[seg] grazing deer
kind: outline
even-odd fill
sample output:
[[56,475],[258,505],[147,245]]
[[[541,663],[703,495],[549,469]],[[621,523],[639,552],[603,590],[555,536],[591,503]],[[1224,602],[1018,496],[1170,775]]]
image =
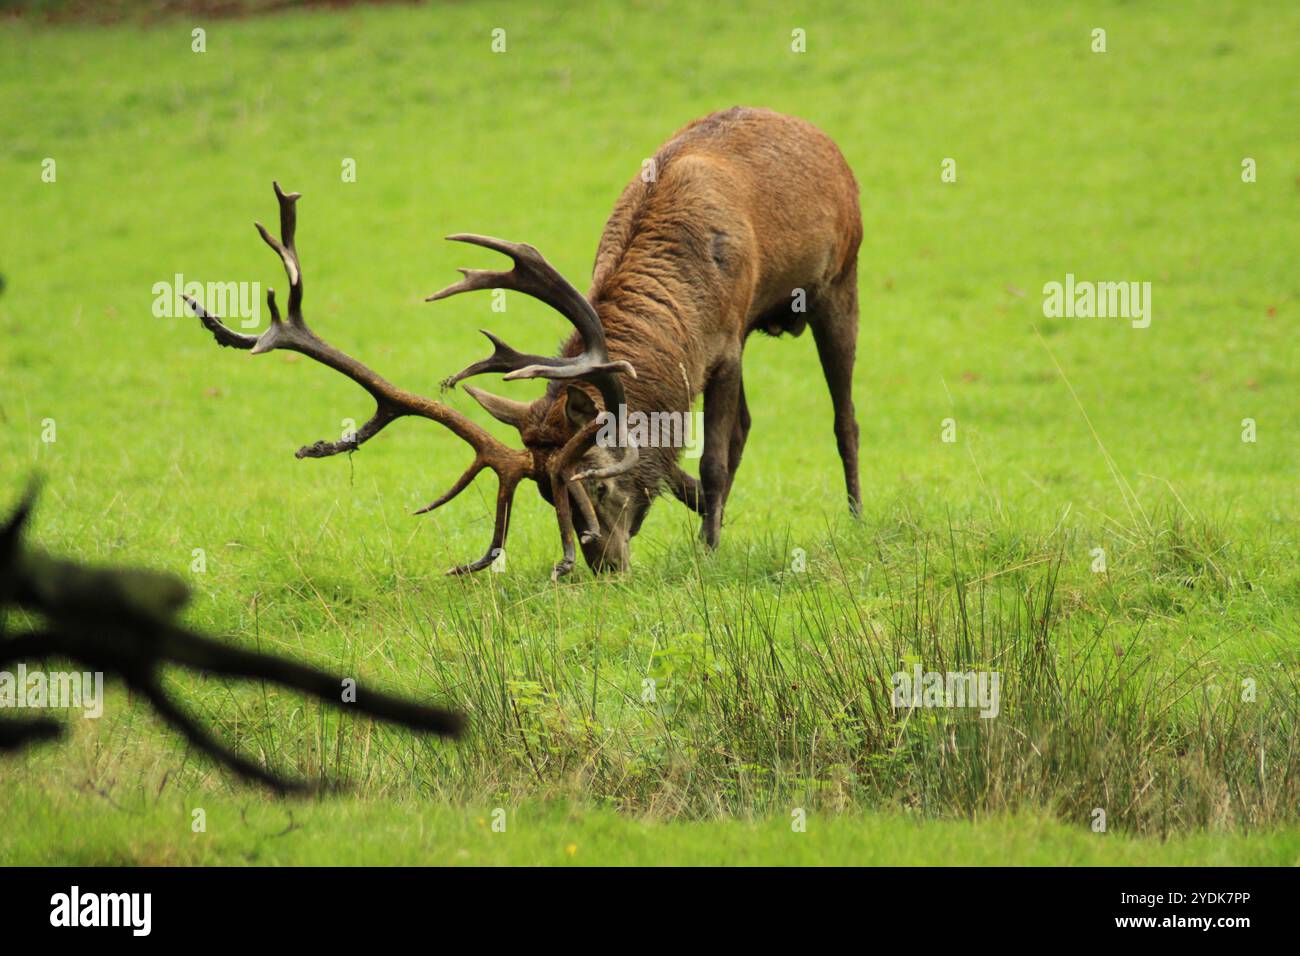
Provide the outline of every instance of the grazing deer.
[[[695,121],[678,132],[622,192],[598,246],[590,293],[583,297],[532,246],[464,233],[448,237],[504,253],[514,261],[510,271],[462,270],[464,279],[429,297],[430,301],[477,289],[510,289],[537,298],[567,318],[576,329],[556,358],[520,353],[487,331],[494,353],[445,380],[445,388],[485,372],[504,373],[505,380],[548,378],[545,395],[528,403],[464,387],[494,418],[519,430],[525,450],[511,449],[446,404],[405,391],[315,336],[302,319],[302,274],[294,241],[298,195],[275,189],[280,206],[281,238],[257,224],[260,235],[282,258],[291,287],[285,320],[268,290],[270,326],[258,336],[238,334],[187,296],[187,302],[220,344],[259,353],[278,348],[298,351],[353,379],[374,397],[378,409],[360,429],[338,442],[320,442],[298,450],[297,457],[323,457],[354,450],[398,417],[419,416],[440,422],[475,448],[474,461],[448,492],[417,513],[432,511],[460,493],[485,466],[499,478],[493,539],[484,557],[448,572],[461,573],[487,568],[505,544],[515,488],[530,477],[557,513],[563,551],[553,579],[574,568],[574,530],[592,570],[625,569],[629,546],[656,495],[665,487],[702,517],[701,537],[712,548],[718,544],[726,503],[751,426],[742,381],[742,351],[751,332],[798,335],[810,325],[833,404],[835,433],[852,513],[860,511],[857,426],[851,392],[857,330],[856,260],[862,232],[856,182],[840,151],[825,134],[802,120],[760,109],[733,108]],[[626,427],[625,410],[687,415],[703,393],[704,442],[698,481],[677,465],[680,447],[638,447]],[[612,413],[618,439],[602,441]]]

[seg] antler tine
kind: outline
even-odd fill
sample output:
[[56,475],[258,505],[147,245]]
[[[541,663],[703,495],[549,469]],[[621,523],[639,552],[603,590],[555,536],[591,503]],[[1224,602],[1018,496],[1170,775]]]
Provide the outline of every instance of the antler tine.
[[562,547],[562,559],[552,568],[551,581],[555,581],[571,572],[576,563],[573,536],[574,531],[569,496],[567,492],[567,483],[558,472],[553,472],[551,476],[552,491],[560,532]]
[[486,462],[482,460],[481,456],[476,456],[476,458],[449,490],[429,504],[412,513],[417,516],[430,512],[444,505],[453,499],[469,486],[480,471],[486,466]]
[[461,269],[464,279],[430,296],[426,301],[434,301],[467,291],[482,289],[502,288],[522,292],[550,305],[571,321],[579,331],[588,352],[602,362],[607,359],[604,330],[595,311],[585,297],[555,270],[536,248],[526,243],[517,243],[486,236],[462,233],[448,236],[448,240],[477,245],[505,254],[512,259],[514,266],[510,271],[497,271]]
[[484,329],[480,329],[481,333],[493,343],[494,352],[487,358],[474,363],[439,383],[444,389],[453,387],[462,380],[487,372],[508,372],[531,364],[536,360],[546,360],[542,357],[518,352],[492,333]]
[[491,468],[499,478],[497,509],[492,543],[485,557],[454,569],[451,573],[479,570],[489,565],[504,544],[514,491],[521,480],[534,474],[535,468],[532,454],[506,446],[480,426],[443,403],[399,389],[353,357],[325,342],[308,327],[302,315],[302,272],[295,244],[297,193],[284,193],[277,181],[274,185],[280,212],[280,238],[274,236],[258,222],[256,226],[261,238],[280,256],[290,283],[286,322],[282,319],[273,290],[268,289],[266,300],[271,319],[266,330],[256,336],[237,333],[188,296],[187,303],[220,345],[250,350],[254,355],[280,348],[299,352],[355,381],[375,399],[376,411],[358,430],[338,441],[319,441],[298,449],[297,458],[321,458],[354,451],[397,418],[408,416],[423,417],[443,424],[475,450],[475,460],[448,493],[416,514],[433,510],[460,494],[483,468]]
[[288,315],[291,322],[299,325],[303,322],[301,307],[303,292],[301,268],[295,245],[296,225],[296,202],[302,195],[296,192],[286,194],[277,182],[272,182],[279,206],[281,239],[277,239],[259,222],[255,222],[255,226],[262,238],[281,258],[290,284],[290,291],[288,303]]
[[[597,539],[600,534],[599,521],[585,488],[573,469],[580,457],[592,444],[600,423],[598,419],[589,422],[562,447],[553,468],[553,475],[562,480],[563,486],[573,497],[584,518],[585,528],[581,536],[584,543]],[[558,512],[562,542],[572,533],[572,519]]]
[[623,446],[626,450],[622,459],[605,467],[589,469],[575,473],[570,480],[579,482],[591,479],[604,479],[618,476],[631,470],[637,463],[639,459],[639,452],[637,447],[624,432],[623,441]]
[[621,372],[636,376],[633,366],[625,361],[610,362],[603,328],[593,306],[533,246],[475,234],[453,234],[447,239],[481,246],[505,254],[513,260],[514,267],[507,271],[459,269],[463,276],[461,280],[427,297],[425,301],[435,301],[469,291],[489,289],[504,289],[522,292],[550,306],[567,318],[579,333],[585,348],[579,356],[549,357],[518,352],[489,332],[483,332],[494,344],[493,354],[445,380],[443,385],[449,387],[465,378],[485,372],[505,372],[508,380],[542,377],[556,379],[588,378],[594,381],[596,376]]
[[247,350],[253,349],[257,344],[259,336],[242,334],[235,331],[226,326],[220,318],[206,311],[201,304],[187,294],[182,294],[182,298],[200,320],[203,325],[211,332],[219,345],[223,347],[230,347]]
[[[627,434],[621,410],[626,401],[619,374],[624,373],[636,378],[635,368],[627,361],[609,359],[603,326],[590,302],[556,271],[533,246],[475,234],[453,234],[447,239],[478,245],[510,256],[515,266],[509,271],[461,269],[463,279],[426,298],[430,302],[469,291],[501,288],[523,292],[555,308],[576,327],[585,347],[582,355],[566,357],[546,357],[518,352],[492,333],[482,330],[494,346],[493,354],[443,381],[443,387],[451,387],[463,379],[486,372],[501,372],[508,381],[541,377],[549,379],[579,379],[591,382],[600,391],[607,412],[619,419],[619,444],[626,449],[623,459],[605,468],[589,470],[566,478],[566,484],[589,477],[604,478],[624,473],[635,466],[640,455]],[[580,456],[594,440],[594,430],[574,452]]]
[[[511,476],[500,474],[492,540],[483,556],[473,562],[450,569],[447,575],[458,575],[480,571],[490,566],[500,553],[504,545],[508,531],[514,493],[517,486],[523,475]],[[459,488],[449,494],[449,497],[459,492]]]

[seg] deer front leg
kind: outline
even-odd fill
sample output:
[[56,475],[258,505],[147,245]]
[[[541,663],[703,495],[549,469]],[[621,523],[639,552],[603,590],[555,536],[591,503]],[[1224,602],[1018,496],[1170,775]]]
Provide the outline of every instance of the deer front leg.
[[743,453],[751,425],[751,418],[745,398],[742,373],[739,380],[737,390],[738,400],[734,428],[729,442],[728,463],[728,477],[725,495],[728,500]]
[[685,472],[679,465],[674,464],[667,480],[667,485],[674,496],[689,509],[702,516],[706,513],[702,486],[698,480]]
[[741,369],[738,353],[734,358],[727,358],[715,369],[704,390],[704,446],[700,464],[700,479],[704,500],[704,513],[700,538],[711,548],[716,548],[719,543],[726,497],[730,484],[730,449],[740,410],[741,398]]

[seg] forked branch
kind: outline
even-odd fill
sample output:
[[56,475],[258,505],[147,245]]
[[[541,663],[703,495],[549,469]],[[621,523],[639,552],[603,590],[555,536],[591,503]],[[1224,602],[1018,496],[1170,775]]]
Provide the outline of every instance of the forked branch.
[[[20,540],[33,503],[31,494],[0,529],[0,671],[19,661],[68,660],[121,681],[150,702],[160,717],[210,758],[245,778],[281,792],[312,789],[306,782],[290,780],[224,745],[176,701],[160,680],[164,666],[178,665],[198,673],[239,679],[268,681],[312,696],[329,705],[423,732],[455,737],[460,733],[464,720],[456,713],[369,689],[359,689],[354,701],[344,701],[342,677],[291,660],[234,647],[189,630],[174,620],[188,599],[187,586],[172,576],[144,570],[90,568],[49,556]],[[61,735],[60,723],[46,718],[14,720],[0,718],[0,750],[17,749]],[[14,634],[4,633],[5,615],[14,607],[40,619],[39,628]]]

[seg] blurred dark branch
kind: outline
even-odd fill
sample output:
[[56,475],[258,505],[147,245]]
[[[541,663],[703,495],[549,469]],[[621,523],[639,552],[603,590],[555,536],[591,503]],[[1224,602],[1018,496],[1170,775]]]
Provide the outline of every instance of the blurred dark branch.
[[[345,702],[341,677],[288,659],[229,646],[176,624],[175,617],[189,600],[187,585],[171,575],[140,569],[91,568],[48,555],[23,543],[22,536],[35,496],[31,492],[0,529],[0,671],[20,661],[66,659],[120,681],[149,701],[162,719],[185,736],[192,745],[237,774],[281,792],[311,789],[307,783],[289,780],[224,746],[168,695],[161,682],[161,667],[171,664],[209,675],[271,682],[310,695],[327,704],[423,732],[455,737],[464,724],[460,715],[376,691],[356,689],[355,700]],[[53,719],[0,718],[0,752],[59,737],[63,728]],[[40,628],[10,634],[5,625],[13,607],[42,619]]]

